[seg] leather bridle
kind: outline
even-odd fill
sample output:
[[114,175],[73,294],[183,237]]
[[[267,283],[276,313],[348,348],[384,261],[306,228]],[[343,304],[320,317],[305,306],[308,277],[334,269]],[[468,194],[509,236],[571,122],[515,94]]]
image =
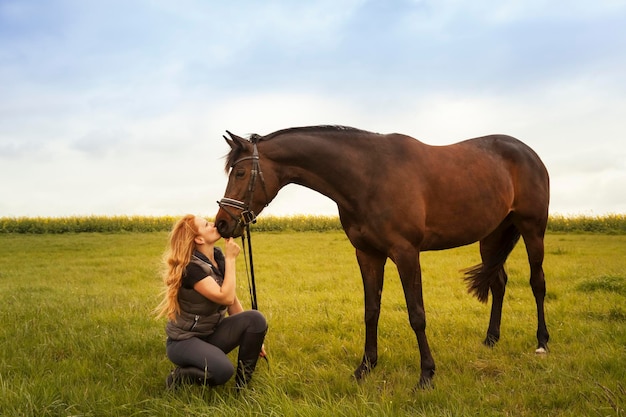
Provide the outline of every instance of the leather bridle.
[[[256,214],[250,208],[258,178],[259,179],[267,201],[267,191],[263,175],[260,166],[257,144],[253,142],[253,154],[236,160],[231,166],[231,171],[238,164],[243,161],[252,160],[252,167],[250,173],[250,178],[245,196],[243,201],[230,198],[223,198],[217,202],[220,208],[224,210],[233,220],[237,221],[235,228],[238,226],[244,227],[256,222]],[[233,208],[241,210],[240,215],[236,216],[229,208]]]

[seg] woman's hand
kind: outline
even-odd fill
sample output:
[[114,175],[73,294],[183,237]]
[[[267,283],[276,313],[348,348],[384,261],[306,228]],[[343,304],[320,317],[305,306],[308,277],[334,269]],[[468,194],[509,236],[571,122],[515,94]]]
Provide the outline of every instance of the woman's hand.
[[233,238],[229,238],[225,239],[225,256],[226,258],[235,259],[239,254],[241,249],[240,249],[239,245],[235,242]]

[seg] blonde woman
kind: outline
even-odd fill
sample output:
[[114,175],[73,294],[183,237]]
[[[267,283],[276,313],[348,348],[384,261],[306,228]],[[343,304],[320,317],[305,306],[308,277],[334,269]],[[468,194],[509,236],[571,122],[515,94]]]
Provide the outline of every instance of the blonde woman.
[[214,224],[199,216],[187,215],[175,224],[170,234],[168,248],[165,254],[166,269],[164,274],[165,296],[158,310],[160,315],[168,318],[166,329],[167,338],[166,347],[167,356],[177,366],[167,377],[166,384],[169,389],[186,382],[213,386],[225,384],[236,371],[227,355],[231,351],[239,346],[235,383],[237,388],[245,388],[255,369],[259,356],[266,356],[263,344],[267,328],[266,318],[256,310],[244,310],[236,294],[236,273],[235,264],[240,248],[232,238],[225,240],[224,252],[214,244],[221,238]]

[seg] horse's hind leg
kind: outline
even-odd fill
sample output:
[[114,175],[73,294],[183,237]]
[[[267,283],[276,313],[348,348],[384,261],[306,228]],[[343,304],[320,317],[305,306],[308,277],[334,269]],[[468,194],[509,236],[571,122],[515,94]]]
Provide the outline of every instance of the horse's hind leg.
[[387,258],[385,255],[380,254],[378,255],[367,253],[357,249],[356,254],[363,281],[365,305],[365,311],[364,316],[366,333],[364,354],[361,363],[354,372],[355,379],[359,380],[366,376],[377,364],[377,330],[380,310],[384,273],[384,268]]
[[504,222],[493,232],[488,236],[480,241],[480,250],[482,262],[482,272],[492,295],[492,305],[489,324],[486,337],[483,343],[491,348],[499,341],[503,303],[508,277],[504,268],[504,262],[514,247],[520,237],[516,227],[509,222]]
[[542,267],[544,258],[544,237],[547,220],[538,221],[534,219],[523,219],[517,223],[525,243],[530,269],[530,283],[536,303],[537,311],[537,337],[538,343],[536,353],[545,353],[547,350],[547,344],[549,340],[549,335],[545,320],[544,304],[546,293],[545,275]]
[[489,324],[487,331],[486,337],[483,344],[492,348],[499,341],[503,303],[506,285],[508,280],[508,277],[503,267],[501,267],[498,272],[498,279],[493,282],[490,286],[490,290],[492,295],[492,305]]

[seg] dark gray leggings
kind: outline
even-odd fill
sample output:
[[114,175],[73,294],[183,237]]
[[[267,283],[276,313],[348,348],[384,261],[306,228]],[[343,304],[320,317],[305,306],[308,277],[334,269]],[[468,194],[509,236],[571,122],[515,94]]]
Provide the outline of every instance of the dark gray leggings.
[[247,310],[224,318],[212,334],[204,340],[196,337],[181,341],[167,340],[166,347],[166,353],[171,362],[180,367],[194,367],[203,370],[209,378],[211,385],[220,385],[226,383],[234,373],[234,366],[226,355],[240,344],[245,333],[263,333],[268,329],[265,317],[256,310]]

